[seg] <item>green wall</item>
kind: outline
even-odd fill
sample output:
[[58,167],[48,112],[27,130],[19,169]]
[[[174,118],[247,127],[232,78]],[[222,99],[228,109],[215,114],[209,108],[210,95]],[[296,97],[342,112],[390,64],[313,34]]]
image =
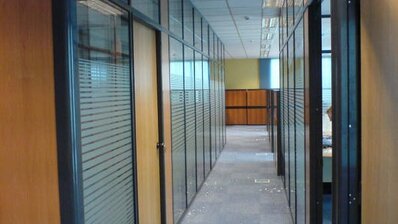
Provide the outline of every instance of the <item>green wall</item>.
[[259,89],[260,87],[259,59],[229,59],[225,61],[225,89]]

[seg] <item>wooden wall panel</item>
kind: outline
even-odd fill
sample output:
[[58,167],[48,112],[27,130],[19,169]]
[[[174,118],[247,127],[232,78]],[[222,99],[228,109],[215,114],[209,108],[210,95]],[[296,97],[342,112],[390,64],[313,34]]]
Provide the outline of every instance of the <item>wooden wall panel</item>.
[[226,123],[229,125],[243,125],[247,124],[247,110],[245,109],[226,109]]
[[248,116],[247,120],[249,125],[264,125],[268,124],[268,114],[267,109],[248,109],[247,112]]
[[0,0],[0,27],[1,31],[0,40],[0,107],[0,223],[9,224],[55,224],[60,223],[56,136],[54,83],[51,0],[16,0],[10,1]]
[[247,106],[267,106],[267,96],[268,98],[267,91],[265,90],[248,90],[247,93]]
[[247,95],[245,90],[227,90],[226,93],[226,106],[229,107],[245,107],[247,104]]
[[397,120],[398,110],[398,78],[397,74],[398,68],[397,58],[398,54],[398,27],[396,21],[398,21],[398,1],[394,0],[362,0],[361,5],[361,55],[362,123],[362,223],[366,224],[379,223],[393,224],[398,222],[397,202],[398,198],[398,149],[398,124]]

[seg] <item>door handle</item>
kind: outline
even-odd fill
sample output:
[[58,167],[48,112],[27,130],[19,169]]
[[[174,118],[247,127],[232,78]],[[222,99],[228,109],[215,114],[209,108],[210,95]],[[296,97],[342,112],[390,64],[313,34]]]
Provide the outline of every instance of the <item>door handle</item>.
[[162,143],[157,143],[157,149],[160,151],[164,152],[166,149],[165,143],[161,142]]

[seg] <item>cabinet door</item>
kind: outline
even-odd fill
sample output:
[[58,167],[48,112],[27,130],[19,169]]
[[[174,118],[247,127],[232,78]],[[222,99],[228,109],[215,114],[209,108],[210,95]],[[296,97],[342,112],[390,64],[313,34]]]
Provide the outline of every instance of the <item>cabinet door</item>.
[[247,113],[246,109],[226,109],[226,124],[229,125],[243,125],[247,124]]
[[247,93],[247,106],[250,107],[263,107],[267,106],[267,91],[265,90],[248,90]]
[[247,103],[247,98],[246,91],[240,90],[230,90],[226,91],[226,107],[246,107]]
[[267,109],[248,109],[248,113],[247,111],[248,117],[248,124],[251,125],[264,125],[268,124],[268,115]]

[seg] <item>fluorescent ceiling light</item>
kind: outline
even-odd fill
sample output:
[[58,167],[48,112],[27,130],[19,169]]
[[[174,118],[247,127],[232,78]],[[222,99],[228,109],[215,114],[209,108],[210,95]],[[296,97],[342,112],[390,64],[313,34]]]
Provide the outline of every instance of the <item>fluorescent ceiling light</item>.
[[113,6],[103,2],[100,0],[79,0],[78,2],[83,5],[85,5],[91,9],[95,10],[103,14],[108,15],[123,15],[123,12],[117,8]]
[[263,3],[263,8],[272,7],[276,7],[281,8],[283,4],[284,0],[264,0]]
[[270,50],[271,49],[271,45],[269,44],[264,44],[263,43],[262,48],[266,50]]
[[265,58],[269,57],[269,55],[270,51],[262,51],[261,53],[261,57]]
[[269,40],[273,39],[274,35],[274,34],[268,32],[264,32],[266,33],[263,33],[263,38],[261,39],[265,40]]
[[263,18],[262,23],[262,27],[265,28],[275,28],[278,22],[278,18],[276,17],[265,17],[267,18]]

